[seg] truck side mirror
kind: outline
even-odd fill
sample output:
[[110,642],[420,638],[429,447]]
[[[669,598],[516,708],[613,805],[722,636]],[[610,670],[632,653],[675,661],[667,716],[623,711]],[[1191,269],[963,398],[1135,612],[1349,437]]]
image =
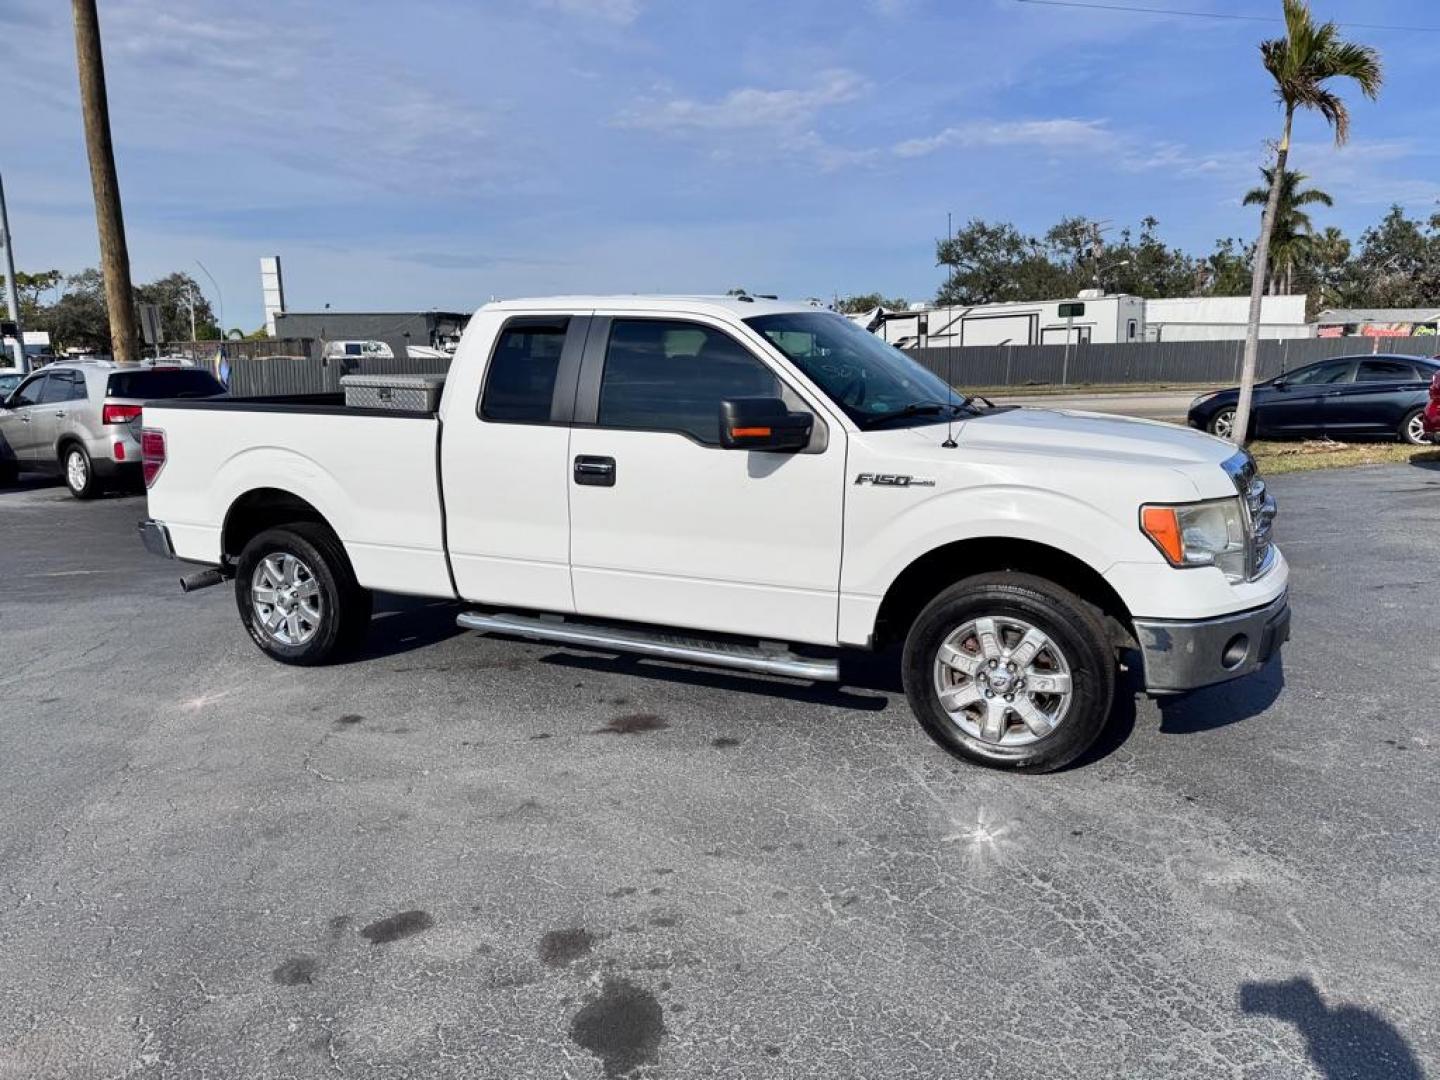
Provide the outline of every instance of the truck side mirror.
[[792,412],[781,399],[756,397],[724,400],[720,405],[720,437],[722,446],[728,449],[756,450],[778,452],[795,452],[803,449],[809,444],[814,418],[809,412]]

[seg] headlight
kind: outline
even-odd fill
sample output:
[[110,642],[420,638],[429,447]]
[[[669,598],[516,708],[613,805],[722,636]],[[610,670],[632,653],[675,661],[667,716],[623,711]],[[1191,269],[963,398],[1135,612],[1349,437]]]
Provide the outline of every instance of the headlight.
[[1190,411],[1216,396],[1220,392],[1216,392],[1211,392],[1199,395],[1193,399],[1188,407]]
[[1232,583],[1246,580],[1246,541],[1244,520],[1239,498],[1231,498],[1207,502],[1168,506],[1148,505],[1141,508],[1141,529],[1174,567],[1218,566]]

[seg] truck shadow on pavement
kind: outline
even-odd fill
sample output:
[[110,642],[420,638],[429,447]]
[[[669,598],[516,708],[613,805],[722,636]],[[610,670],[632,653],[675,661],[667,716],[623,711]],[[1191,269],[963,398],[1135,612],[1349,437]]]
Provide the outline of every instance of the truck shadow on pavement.
[[1353,1005],[1328,1006],[1311,979],[1299,977],[1285,981],[1244,983],[1238,992],[1241,1012],[1257,1016],[1269,1016],[1293,1024],[1305,1041],[1307,1054],[1317,1071],[1328,1080],[1352,1080],[1371,1077],[1389,1080],[1423,1080],[1423,1072],[1406,1039],[1396,1027],[1373,1010]]
[[364,644],[348,662],[357,663],[399,655],[436,644],[465,632],[456,622],[456,617],[465,607],[459,603],[380,593],[375,596],[375,610]]
[[[683,666],[636,656],[583,654],[566,651],[549,654],[541,658],[542,663],[572,669],[647,679],[717,690],[729,693],[742,693],[790,701],[870,711],[883,711],[890,703],[890,695],[880,687],[871,687],[847,675],[843,684],[794,681],[760,675],[734,674],[722,670]],[[883,692],[861,693],[856,690],[877,690]]]
[[1193,691],[1173,697],[1160,697],[1157,702],[1161,716],[1161,732],[1165,734],[1189,734],[1216,729],[1246,720],[1262,713],[1274,703],[1285,686],[1283,655],[1278,655],[1262,669],[1246,677]]

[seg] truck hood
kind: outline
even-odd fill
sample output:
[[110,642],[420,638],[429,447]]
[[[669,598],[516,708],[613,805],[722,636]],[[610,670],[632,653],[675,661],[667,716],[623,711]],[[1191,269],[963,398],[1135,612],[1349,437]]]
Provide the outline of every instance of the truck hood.
[[1220,466],[1237,452],[1233,444],[1189,428],[1169,423],[1095,413],[1024,407],[998,411],[955,424],[956,449],[942,448],[946,427],[942,424],[929,424],[882,433],[905,437],[890,444],[908,458],[922,457],[938,464],[965,460],[990,459],[997,455],[1018,462],[1031,455],[1055,464],[1079,465],[1086,462],[1122,470],[1129,475],[1141,470],[1179,473],[1193,484],[1198,498],[1217,498],[1235,494],[1233,484]]
[[1218,465],[1237,452],[1233,444],[1184,426],[1163,422],[1095,413],[1026,407],[994,413],[967,422],[959,439],[963,444],[1045,449],[1103,457],[1140,458],[1151,464],[1194,465]]

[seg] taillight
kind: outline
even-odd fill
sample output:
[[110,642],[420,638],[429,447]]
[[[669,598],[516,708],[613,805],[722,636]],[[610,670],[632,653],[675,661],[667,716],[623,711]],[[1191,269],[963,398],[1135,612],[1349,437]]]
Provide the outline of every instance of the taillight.
[[1437,372],[1432,378],[1432,380],[1429,391],[1429,396],[1432,401],[1440,402],[1440,372]]
[[166,442],[164,432],[157,429],[143,429],[141,435],[142,470],[146,487],[150,488],[166,462]]
[[102,424],[106,425],[127,423],[141,416],[143,407],[139,405],[107,404],[102,407]]

